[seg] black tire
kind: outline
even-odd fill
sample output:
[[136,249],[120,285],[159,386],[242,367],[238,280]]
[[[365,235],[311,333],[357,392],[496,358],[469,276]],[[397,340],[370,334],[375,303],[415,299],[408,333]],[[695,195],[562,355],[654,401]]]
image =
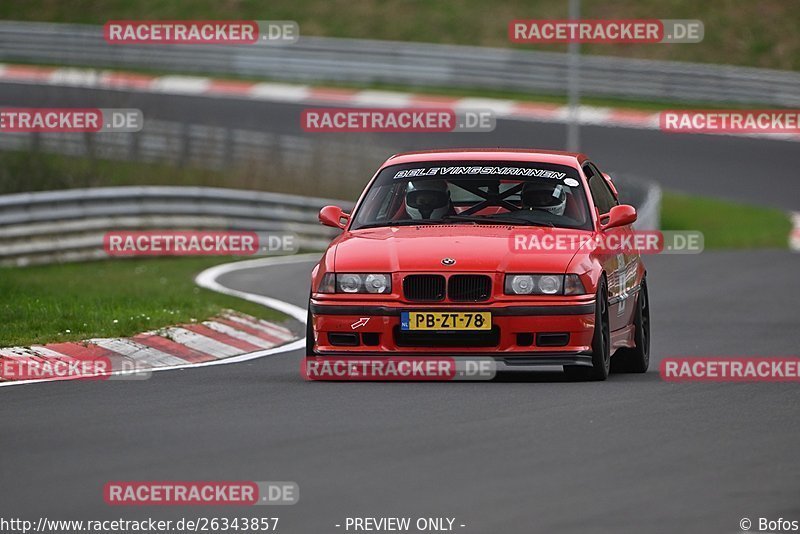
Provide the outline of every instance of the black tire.
[[592,345],[592,367],[580,366],[565,366],[564,370],[568,377],[580,380],[589,380],[602,381],[607,379],[609,374],[611,357],[610,350],[610,338],[606,281],[602,278],[596,297],[595,327]]
[[312,320],[312,316],[310,310],[310,301],[309,303],[307,315],[306,330],[306,356],[314,356],[314,341]]
[[643,280],[640,289],[637,301],[637,307],[634,318],[635,334],[634,333],[635,348],[620,348],[611,360],[613,372],[630,373],[643,373],[647,371],[650,361],[650,316],[649,297],[647,289],[646,280]]

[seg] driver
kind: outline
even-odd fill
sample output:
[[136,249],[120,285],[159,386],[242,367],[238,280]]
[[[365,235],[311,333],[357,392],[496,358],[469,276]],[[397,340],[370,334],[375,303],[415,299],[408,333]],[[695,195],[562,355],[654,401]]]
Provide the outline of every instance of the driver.
[[567,200],[566,187],[561,184],[554,184],[550,182],[540,181],[532,181],[525,184],[521,194],[521,198],[523,209],[532,210],[543,210],[558,216],[564,215]]
[[425,180],[409,181],[406,192],[406,210],[411,218],[416,220],[425,219],[440,219],[451,213],[451,201],[449,187],[444,180],[433,179],[435,180]]

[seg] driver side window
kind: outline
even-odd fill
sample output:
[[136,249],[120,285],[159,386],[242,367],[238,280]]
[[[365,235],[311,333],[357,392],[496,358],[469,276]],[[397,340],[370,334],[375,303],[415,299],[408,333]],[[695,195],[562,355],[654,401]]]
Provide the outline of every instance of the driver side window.
[[589,186],[595,206],[601,215],[608,213],[612,208],[618,204],[601,173],[590,163],[584,164],[583,171],[587,178]]

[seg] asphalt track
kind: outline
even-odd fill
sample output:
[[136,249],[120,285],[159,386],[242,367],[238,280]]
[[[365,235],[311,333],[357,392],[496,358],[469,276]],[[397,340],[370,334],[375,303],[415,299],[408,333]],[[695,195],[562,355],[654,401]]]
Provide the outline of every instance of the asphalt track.
[[[0,517],[109,518],[279,515],[285,532],[334,533],[347,515],[455,516],[465,532],[735,532],[740,517],[800,517],[799,407],[796,384],[670,384],[661,381],[656,370],[643,375],[614,375],[604,383],[565,383],[556,374],[492,383],[307,383],[299,375],[300,351],[235,365],[158,373],[145,382],[63,383],[3,388],[2,407]],[[696,256],[659,256],[648,260],[652,296],[654,367],[667,355],[795,355],[800,342],[796,311],[800,286],[785,283],[787,273],[800,272],[800,256],[782,250],[761,253],[711,252]],[[237,480],[294,480],[300,485],[301,501],[292,507],[197,510],[108,508],[102,501],[102,485],[109,480]],[[310,263],[241,271],[220,277],[221,284],[303,305]]]
[[[148,381],[40,384],[0,389],[0,517],[83,519],[165,517],[280,516],[282,533],[344,532],[334,526],[349,516],[455,516],[457,531],[466,533],[591,532],[738,532],[741,517],[800,519],[800,408],[796,384],[671,384],[661,381],[656,370],[662,357],[701,355],[796,355],[800,346],[798,318],[800,256],[786,250],[647,257],[653,319],[653,363],[646,375],[614,375],[605,383],[566,383],[557,375],[539,375],[490,383],[307,383],[299,376],[299,351],[234,365],[157,373]],[[729,138],[666,136],[657,132],[595,127],[583,129],[586,152],[620,170],[651,169],[647,174],[682,189],[796,208],[798,148],[795,143]],[[102,485],[111,480],[291,480],[300,484],[300,503],[290,507],[226,508],[109,508],[102,500]],[[240,271],[219,278],[226,286],[305,305],[310,263]],[[188,112],[207,121],[247,122],[240,127],[256,127],[261,114],[270,121],[290,120],[280,113],[297,113],[279,106],[233,101],[205,107],[189,97],[152,97],[163,116]],[[563,126],[502,121],[491,144],[556,146],[560,141]],[[36,105],[36,90],[0,85],[0,104]],[[442,145],[451,142],[437,137],[428,144]]]

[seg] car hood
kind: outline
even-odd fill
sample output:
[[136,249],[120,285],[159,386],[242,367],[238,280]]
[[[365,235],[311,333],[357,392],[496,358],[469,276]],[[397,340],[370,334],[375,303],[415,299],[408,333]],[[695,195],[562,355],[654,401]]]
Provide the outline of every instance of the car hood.
[[[424,271],[462,272],[489,271],[510,272],[545,272],[554,273],[565,272],[576,251],[554,252],[513,251],[513,237],[523,232],[526,236],[535,235],[540,238],[548,234],[568,234],[583,233],[589,236],[591,232],[555,228],[458,224],[447,225],[387,227],[352,231],[341,236],[336,246],[334,265],[336,272],[401,272]],[[446,257],[456,261],[452,266],[445,266],[442,262]]]

